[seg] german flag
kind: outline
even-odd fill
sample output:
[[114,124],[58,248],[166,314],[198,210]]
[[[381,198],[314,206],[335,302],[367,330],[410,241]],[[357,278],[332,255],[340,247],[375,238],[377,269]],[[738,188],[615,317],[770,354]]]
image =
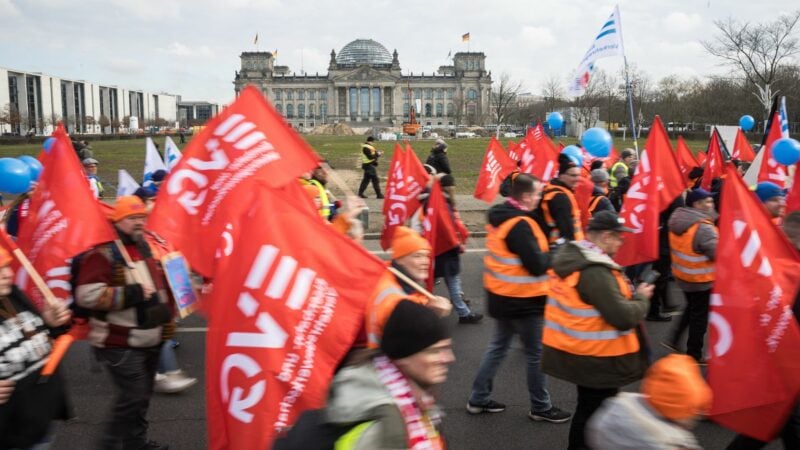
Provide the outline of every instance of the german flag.
[[469,32],[462,35],[462,42],[468,42],[470,39],[470,34]]

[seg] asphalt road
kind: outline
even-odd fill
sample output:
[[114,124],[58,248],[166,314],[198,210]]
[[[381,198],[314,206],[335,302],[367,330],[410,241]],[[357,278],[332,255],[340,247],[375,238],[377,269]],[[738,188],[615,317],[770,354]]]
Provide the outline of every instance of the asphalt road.
[[[440,388],[439,401],[446,414],[444,425],[450,449],[566,449],[569,424],[534,423],[526,417],[529,406],[525,380],[524,355],[519,342],[513,346],[495,379],[493,398],[508,405],[504,413],[473,416],[464,411],[472,381],[493,328],[493,319],[487,318],[479,325],[459,325],[453,316],[452,323],[457,361],[451,367],[448,382]],[[201,449],[206,447],[204,377],[204,324],[200,318],[191,317],[180,324],[178,358],[183,369],[200,380],[200,384],[179,395],[155,395],[150,407],[150,438],[170,445],[171,449]],[[93,449],[102,423],[108,412],[113,394],[113,387],[107,374],[93,364],[90,351],[85,341],[74,344],[62,364],[77,417],[58,427],[53,449]],[[462,258],[464,291],[475,309],[480,312],[484,309],[481,280],[482,262],[481,241],[477,240]],[[706,449],[724,449],[735,434],[708,422],[702,422],[695,432]],[[550,377],[548,386],[554,405],[569,411],[575,410],[575,386]],[[671,324],[647,322],[647,327],[657,355],[662,357],[667,351],[657,344],[666,334]],[[444,295],[443,285],[439,285],[436,292]],[[377,244],[369,241],[366,246],[374,249]],[[783,448],[777,444],[772,444],[768,449]],[[637,385],[630,385],[625,390],[636,390]]]

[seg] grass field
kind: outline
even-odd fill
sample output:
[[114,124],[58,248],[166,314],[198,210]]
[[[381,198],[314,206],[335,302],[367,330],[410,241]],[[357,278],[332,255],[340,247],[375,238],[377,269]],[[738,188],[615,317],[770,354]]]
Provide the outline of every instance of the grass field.
[[[141,139],[124,140],[92,141],[91,146],[96,158],[100,161],[99,174],[108,188],[117,183],[117,169],[125,169],[135,178],[140,179],[142,175],[145,150],[145,141]],[[473,138],[471,139],[448,139],[448,152],[450,163],[457,181],[457,192],[463,194],[473,193],[485,150],[490,138]],[[357,171],[349,179],[360,179],[360,143],[364,141],[364,136],[330,136],[308,135],[304,137],[321,156],[327,158],[334,169],[345,171]],[[0,157],[16,157],[22,155],[37,155],[40,150],[40,145],[0,145]],[[377,142],[377,148],[384,152],[379,171],[385,178],[387,169],[395,143],[391,141]],[[411,144],[419,158],[424,162],[433,144],[433,139],[411,140]],[[703,141],[687,141],[692,150],[704,149],[707,143]],[[632,147],[632,141],[615,140],[615,147],[620,150],[626,147]],[[155,141],[163,151],[164,147],[164,137],[155,137]],[[576,138],[566,138],[565,144],[576,143]],[[502,144],[507,145],[509,139],[501,139]],[[644,145],[644,139],[639,142],[640,147]],[[106,194],[113,195],[113,189]]]

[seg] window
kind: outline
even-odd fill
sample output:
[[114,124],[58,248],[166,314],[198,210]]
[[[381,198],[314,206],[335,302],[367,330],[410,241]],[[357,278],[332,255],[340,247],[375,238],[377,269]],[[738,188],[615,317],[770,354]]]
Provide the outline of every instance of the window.
[[293,91],[289,89],[287,90],[286,91],[286,100],[293,100]]
[[283,115],[283,108],[282,104],[278,103],[275,106],[276,109],[279,114]]
[[319,98],[324,101],[327,100],[327,90],[320,90],[319,94],[320,94]]
[[405,102],[406,101],[409,99],[409,90],[407,89],[402,89],[402,98]]
[[298,91],[298,100],[305,100],[305,90],[301,89],[299,90]]
[[380,119],[381,111],[381,88],[372,88],[372,113],[375,119],[378,120]]
[[313,104],[309,104],[308,107],[308,117],[315,117],[315,105]]
[[478,97],[477,91],[473,89],[470,89],[468,92],[468,99],[472,100],[476,100]]
[[449,116],[453,116],[454,114],[454,104],[452,103],[448,103],[447,106],[446,115]]
[[351,87],[349,92],[350,96],[349,102],[350,120],[355,121],[358,109],[358,88]]
[[311,100],[315,100],[316,98],[316,91],[314,90],[309,90],[308,93],[308,99]]
[[405,102],[404,104],[403,102],[403,116],[408,118],[410,107],[409,103]]
[[450,88],[448,89],[447,90],[447,99],[452,99],[454,98],[455,90],[454,88]]
[[436,106],[436,117],[443,117],[444,113],[444,107],[442,103],[437,103]]
[[286,117],[289,118],[293,118],[294,116],[294,108],[292,104],[287,104],[286,107]]
[[360,88],[360,99],[361,117],[365,118],[369,118],[369,109],[370,105],[369,100],[369,88]]
[[298,105],[298,117],[301,118],[305,118],[305,104],[302,104],[302,103]]
[[327,114],[327,104],[323,103],[324,104],[320,104],[320,115],[322,116],[323,120]]
[[414,89],[413,94],[414,92],[414,98],[417,99],[422,99],[422,90],[420,89]]
[[436,99],[439,100],[440,100],[444,98],[444,90],[442,89],[437,89],[436,92]]
[[429,88],[428,88],[426,89],[425,90],[425,99],[432,99],[433,97],[433,89]]
[[425,116],[427,117],[431,117],[432,115],[432,106],[430,103],[426,103],[424,109],[425,107]]

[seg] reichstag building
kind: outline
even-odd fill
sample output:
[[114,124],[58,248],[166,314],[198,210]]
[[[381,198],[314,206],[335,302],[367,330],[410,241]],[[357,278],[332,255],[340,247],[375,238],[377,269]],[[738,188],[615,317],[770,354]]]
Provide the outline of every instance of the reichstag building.
[[248,83],[258,86],[290,124],[301,131],[325,123],[347,123],[353,126],[399,126],[408,119],[410,106],[416,105],[417,119],[419,123],[433,127],[481,123],[489,112],[491,82],[491,73],[485,70],[485,55],[481,52],[458,52],[452,57],[452,65],[440,66],[437,71],[429,73],[402,73],[397,51],[391,53],[380,43],[367,39],[357,39],[344,46],[338,54],[332,49],[327,74],[295,74],[286,66],[276,65],[271,52],[244,52],[240,55],[241,69],[236,72],[234,83],[237,95]]

